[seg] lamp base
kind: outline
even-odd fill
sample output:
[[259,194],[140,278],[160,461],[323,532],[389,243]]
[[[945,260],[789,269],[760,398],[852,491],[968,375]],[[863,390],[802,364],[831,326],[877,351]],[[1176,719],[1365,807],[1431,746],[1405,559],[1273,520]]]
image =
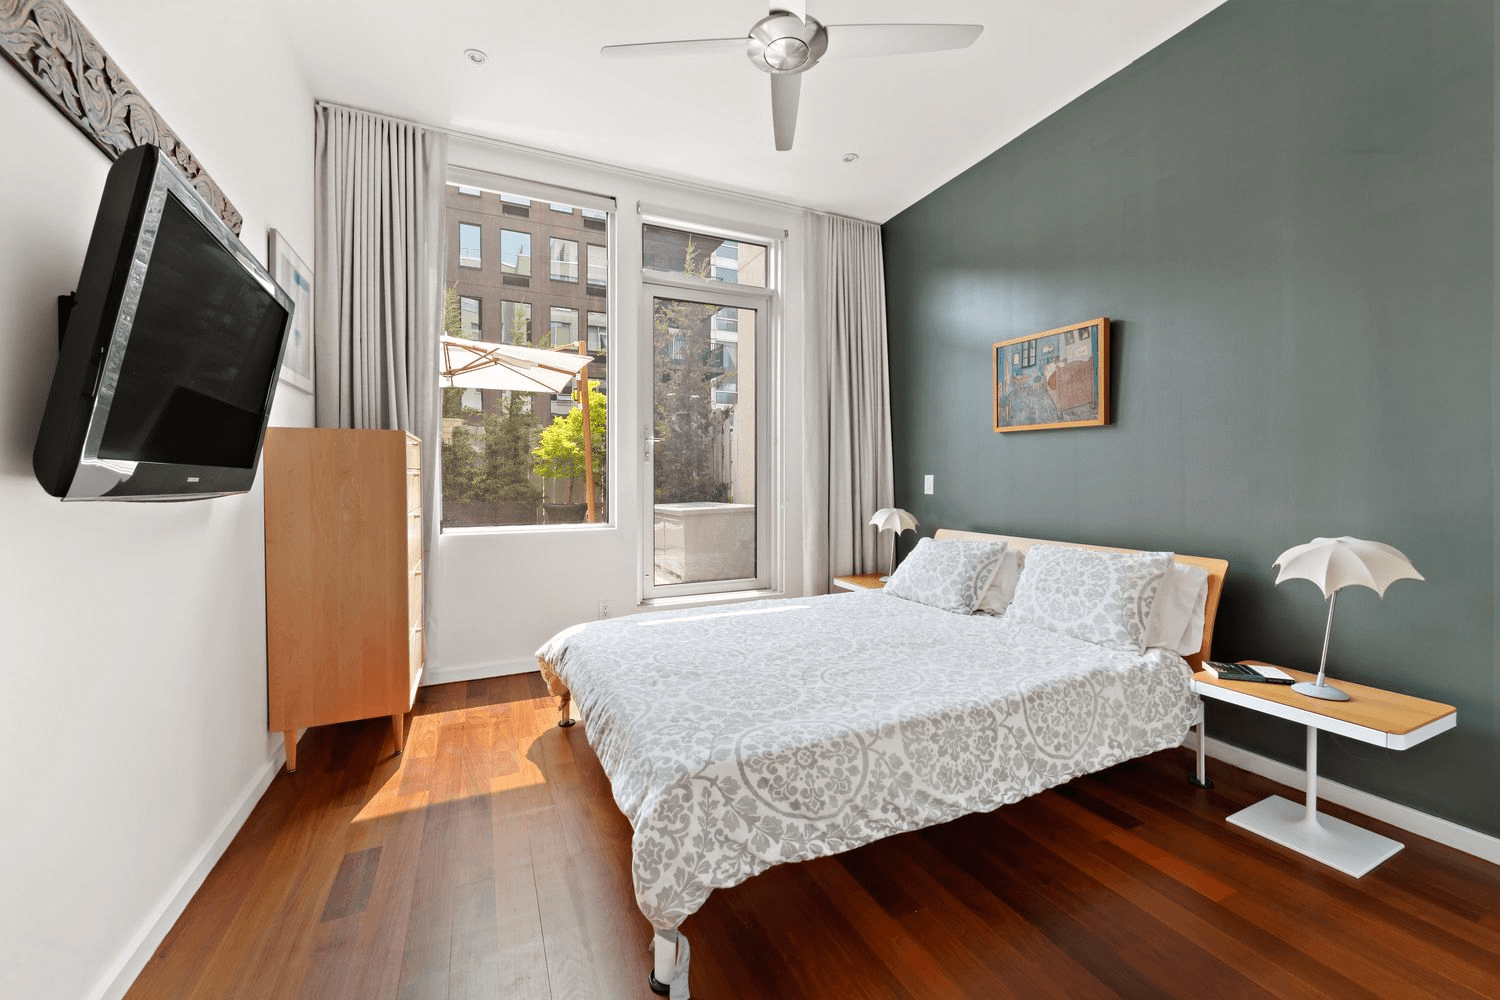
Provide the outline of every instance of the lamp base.
[[1324,700],[1337,701],[1347,701],[1351,698],[1347,693],[1326,684],[1318,684],[1311,682],[1303,681],[1292,685],[1292,690],[1304,695]]

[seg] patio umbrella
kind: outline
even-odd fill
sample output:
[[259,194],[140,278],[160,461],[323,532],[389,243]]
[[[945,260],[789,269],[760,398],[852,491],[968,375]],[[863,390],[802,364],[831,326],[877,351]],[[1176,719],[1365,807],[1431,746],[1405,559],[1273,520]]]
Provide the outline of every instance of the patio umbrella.
[[583,369],[594,360],[593,356],[441,336],[440,382],[445,387],[554,393],[563,393]]

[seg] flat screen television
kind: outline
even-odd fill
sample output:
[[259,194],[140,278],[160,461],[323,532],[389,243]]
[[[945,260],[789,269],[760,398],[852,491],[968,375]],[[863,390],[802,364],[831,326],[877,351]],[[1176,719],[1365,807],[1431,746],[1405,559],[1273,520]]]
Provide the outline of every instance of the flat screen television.
[[34,473],[48,493],[66,500],[189,500],[246,492],[254,481],[292,312],[291,299],[158,148],[140,145],[119,156],[109,171],[77,287],[63,330],[60,352],[33,455]]

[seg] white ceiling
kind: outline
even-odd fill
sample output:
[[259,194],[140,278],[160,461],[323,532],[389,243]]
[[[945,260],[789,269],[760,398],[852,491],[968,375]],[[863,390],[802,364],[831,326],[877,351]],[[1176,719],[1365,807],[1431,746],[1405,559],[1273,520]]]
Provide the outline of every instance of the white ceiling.
[[[1223,0],[808,0],[809,14],[827,23],[980,22],[986,31],[965,51],[839,61],[832,54],[804,76],[795,148],[778,154],[773,147],[768,78],[741,56],[700,55],[655,59],[605,60],[598,53],[603,44],[741,35],[768,10],[767,0],[281,0],[277,0],[311,90],[319,98],[556,152],[882,223],[1216,7]],[[462,55],[468,47],[484,50],[490,61],[475,67]],[[857,164],[841,162],[848,151],[860,154]]]

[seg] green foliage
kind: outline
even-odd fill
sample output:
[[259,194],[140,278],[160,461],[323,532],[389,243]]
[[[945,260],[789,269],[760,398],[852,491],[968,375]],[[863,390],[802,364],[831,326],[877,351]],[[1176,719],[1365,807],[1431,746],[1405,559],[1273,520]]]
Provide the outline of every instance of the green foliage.
[[[545,479],[563,479],[568,481],[568,502],[573,502],[574,481],[585,475],[582,406],[576,405],[565,415],[557,417],[542,431],[539,443],[532,451],[534,474]],[[593,473],[596,490],[602,497],[605,486],[607,423],[607,397],[595,388],[598,383],[591,380],[589,384],[590,432],[593,456]]]
[[501,412],[484,414],[480,429],[466,423],[454,427],[450,440],[442,448],[443,494],[446,499],[454,501],[494,502],[503,500],[538,501],[543,492],[531,479],[531,451],[535,443],[536,429],[529,414],[524,411],[526,393],[505,392]]
[[456,285],[444,287],[442,332],[446,335],[453,337],[462,337],[462,317],[457,294]]

